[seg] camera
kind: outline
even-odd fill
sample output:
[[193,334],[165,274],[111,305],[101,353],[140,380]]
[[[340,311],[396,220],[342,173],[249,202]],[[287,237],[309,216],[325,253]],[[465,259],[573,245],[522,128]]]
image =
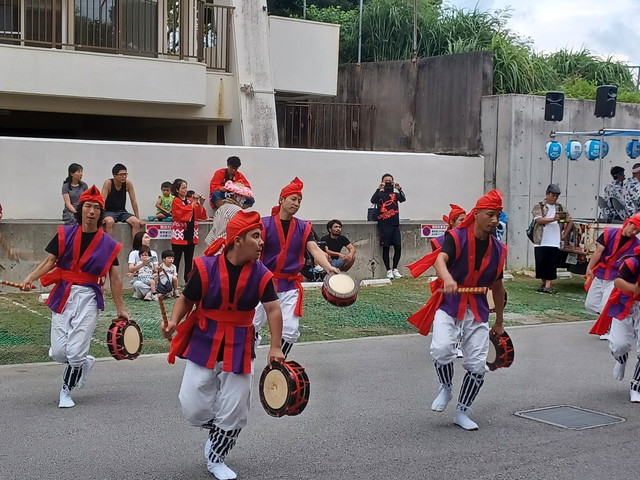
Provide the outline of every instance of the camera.
[[391,193],[394,191],[394,183],[390,182],[385,182],[384,187],[384,192]]

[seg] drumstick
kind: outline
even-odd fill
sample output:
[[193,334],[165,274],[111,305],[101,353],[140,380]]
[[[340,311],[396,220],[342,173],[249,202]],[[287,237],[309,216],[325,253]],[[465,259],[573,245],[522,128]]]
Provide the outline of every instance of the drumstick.
[[[24,284],[12,282],[4,280],[0,280],[0,284],[1,284],[17,288],[22,289],[24,288]],[[34,289],[37,287],[33,286],[33,285],[29,288]]]
[[158,296],[158,303],[160,308],[162,319],[165,329],[166,329],[168,325],[168,321],[164,303],[164,300],[162,296]]
[[[458,291],[454,293],[461,293],[482,294],[486,294],[489,289],[488,287],[482,287],[478,286],[476,287],[472,287],[458,286],[457,290]],[[440,291],[443,292],[442,288]]]

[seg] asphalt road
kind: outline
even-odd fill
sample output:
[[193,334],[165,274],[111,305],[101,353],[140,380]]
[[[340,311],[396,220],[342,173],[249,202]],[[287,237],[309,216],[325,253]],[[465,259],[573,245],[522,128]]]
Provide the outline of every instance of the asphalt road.
[[[276,480],[343,478],[356,479],[637,479],[640,404],[630,404],[628,377],[621,383],[611,377],[612,360],[605,342],[587,334],[590,322],[519,327],[509,329],[517,351],[512,367],[488,373],[471,417],[481,426],[476,432],[467,432],[452,424],[455,401],[441,414],[428,409],[437,392],[437,381],[428,354],[428,338],[412,335],[297,344],[290,357],[305,366],[311,382],[311,402],[299,417],[270,418],[261,408],[255,388],[249,423],[227,461],[241,479]],[[206,432],[189,426],[182,420],[177,395],[184,364],[168,365],[164,355],[151,355],[131,361],[98,360],[86,387],[75,392],[76,408],[56,408],[63,366],[55,364],[0,366],[2,418],[0,428],[0,479],[101,479],[211,479],[202,456]],[[571,405],[626,418],[625,422],[580,431],[570,430],[514,416],[513,412],[555,405]],[[257,358],[256,386],[267,351],[261,347]],[[454,382],[457,391],[464,373],[458,362]],[[634,372],[630,364],[627,377]]]

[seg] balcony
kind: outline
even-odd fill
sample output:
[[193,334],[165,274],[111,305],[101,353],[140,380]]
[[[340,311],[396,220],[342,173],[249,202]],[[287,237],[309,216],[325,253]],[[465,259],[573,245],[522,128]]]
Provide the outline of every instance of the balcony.
[[53,49],[103,53],[203,63],[209,69],[229,73],[229,58],[231,27],[233,8],[197,0],[0,0],[0,44]]

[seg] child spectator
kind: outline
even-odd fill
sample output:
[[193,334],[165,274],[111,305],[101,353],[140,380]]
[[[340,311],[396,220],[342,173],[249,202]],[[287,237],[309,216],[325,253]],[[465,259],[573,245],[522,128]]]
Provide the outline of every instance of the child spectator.
[[151,251],[149,247],[145,245],[142,245],[139,250],[140,262],[135,266],[139,267],[133,278],[132,285],[134,289],[134,297],[148,301],[157,300],[156,281],[154,275],[157,265],[151,262]]
[[180,293],[178,289],[178,280],[177,269],[174,263],[175,256],[173,250],[166,250],[162,252],[162,262],[158,271],[157,292],[165,297],[175,296],[176,298],[180,296]]
[[172,221],[171,211],[171,207],[174,197],[171,192],[171,182],[163,182],[161,185],[161,194],[158,198],[155,205],[157,212],[155,216],[149,216],[148,219],[150,221]]

